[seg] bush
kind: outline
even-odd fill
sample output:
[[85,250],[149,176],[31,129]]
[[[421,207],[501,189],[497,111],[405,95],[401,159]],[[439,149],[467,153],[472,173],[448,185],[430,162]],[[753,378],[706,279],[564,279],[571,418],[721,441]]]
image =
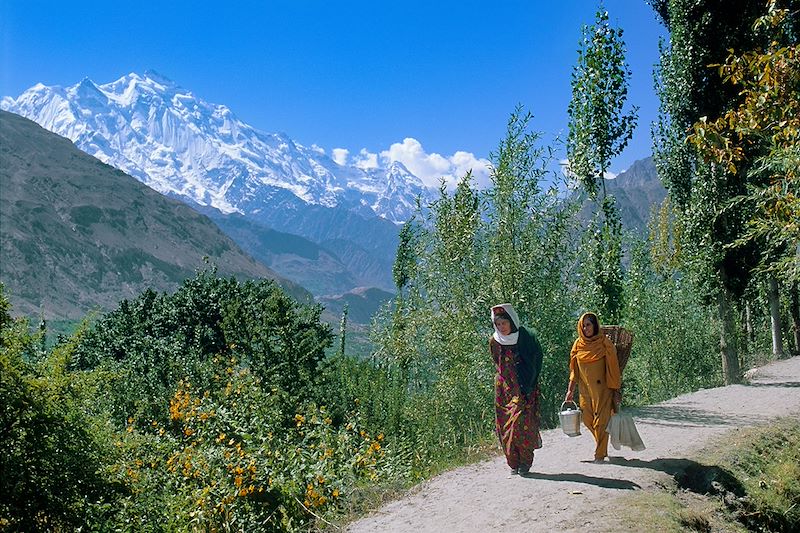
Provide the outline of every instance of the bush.
[[0,351],[0,490],[0,526],[23,531],[46,530],[71,530],[93,521],[102,514],[105,505],[121,493],[122,487],[102,474],[103,464],[114,459],[107,446],[109,433],[100,420],[88,414],[84,407],[94,394],[91,384],[67,373],[63,362],[69,357],[69,346],[63,347],[35,365],[24,360],[23,355],[39,342],[30,334],[28,321],[4,321]]
[[330,328],[319,321],[320,307],[299,305],[270,280],[241,282],[219,278],[212,272],[199,272],[194,278],[185,281],[174,294],[158,294],[148,290],[133,301],[123,301],[118,308],[101,319],[89,329],[76,347],[73,368],[83,370],[101,368],[114,376],[115,383],[109,388],[106,402],[119,425],[131,416],[138,420],[157,420],[166,424],[164,409],[180,380],[186,380],[205,390],[213,386],[209,379],[215,358],[227,359],[234,358],[260,378],[266,388],[274,387],[285,392],[293,402],[310,395],[319,362],[332,340]]

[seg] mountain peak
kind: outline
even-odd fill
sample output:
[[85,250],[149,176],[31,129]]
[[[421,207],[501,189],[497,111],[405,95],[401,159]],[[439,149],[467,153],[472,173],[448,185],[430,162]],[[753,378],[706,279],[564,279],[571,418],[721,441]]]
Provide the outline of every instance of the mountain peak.
[[74,86],[74,90],[76,94],[81,95],[90,95],[94,96],[102,93],[101,92],[98,86],[88,77],[84,77],[79,83]]
[[152,69],[148,69],[143,74],[144,78],[166,86],[178,86],[175,82],[169,78]]
[[305,146],[284,134],[265,133],[241,121],[225,106],[205,102],[160,73],[148,69],[142,74],[132,72],[110,83],[97,85],[87,77],[60,95],[52,88],[37,91],[34,99],[30,89],[14,102],[2,101],[4,108],[38,122],[42,126],[70,139],[81,149],[133,176],[163,194],[183,198],[191,203],[214,207],[224,212],[254,213],[268,209],[276,190],[281,188],[306,203],[331,207],[338,206],[363,214],[365,209],[396,223],[408,219],[417,196],[425,193],[425,185],[400,162],[393,162],[388,168],[364,170],[353,166],[339,166],[318,149]]

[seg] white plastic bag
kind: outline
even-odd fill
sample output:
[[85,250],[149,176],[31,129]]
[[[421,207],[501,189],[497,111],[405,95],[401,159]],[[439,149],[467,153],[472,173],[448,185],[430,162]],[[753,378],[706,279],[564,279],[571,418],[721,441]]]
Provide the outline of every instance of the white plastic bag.
[[631,448],[634,451],[641,451],[646,448],[636,428],[633,418],[628,414],[621,411],[611,416],[606,429],[610,436],[610,442],[614,449],[618,450],[623,446]]

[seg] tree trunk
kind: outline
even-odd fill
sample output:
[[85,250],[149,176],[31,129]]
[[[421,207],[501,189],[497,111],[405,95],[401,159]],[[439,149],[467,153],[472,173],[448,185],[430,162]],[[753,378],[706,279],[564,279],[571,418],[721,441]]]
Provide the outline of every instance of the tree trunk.
[[747,301],[745,309],[746,317],[746,329],[747,339],[749,343],[753,343],[755,339],[755,335],[752,320],[752,313],[750,301]]
[[720,323],[720,349],[724,381],[726,385],[739,383],[741,379],[740,367],[736,345],[736,336],[730,292],[724,286],[720,288],[718,296],[718,307]]
[[790,314],[792,319],[793,325],[792,327],[794,340],[795,354],[800,354],[800,300],[799,287],[797,282],[795,282],[792,287],[790,293],[791,297],[790,308]]
[[741,350],[742,357],[750,353],[750,336],[751,332],[750,315],[750,301],[745,299],[741,316],[743,332],[742,333],[742,342]]
[[770,309],[772,340],[772,349],[773,355],[777,358],[782,358],[784,354],[783,350],[782,329],[780,313],[779,288],[778,283],[775,277],[771,276],[769,280],[768,295]]

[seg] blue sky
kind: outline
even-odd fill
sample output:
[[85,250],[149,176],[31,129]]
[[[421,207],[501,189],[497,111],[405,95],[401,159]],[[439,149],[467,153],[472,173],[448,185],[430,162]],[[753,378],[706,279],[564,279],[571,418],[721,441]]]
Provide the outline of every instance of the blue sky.
[[[85,2],[2,0],[0,4],[0,96],[16,96],[37,82],[68,87],[87,77],[101,85],[129,73],[153,69],[210,102],[229,106],[240,119],[266,132],[284,132],[303,145],[317,145],[344,162],[380,155],[415,161],[419,173],[441,171],[437,163],[485,159],[502,139],[509,114],[520,103],[534,114],[533,128],[551,137],[566,134],[571,72],[577,56],[581,25],[592,23],[598,2],[589,0],[537,1],[408,1],[403,2],[290,0],[251,2],[211,2],[195,1]],[[656,118],[658,102],[653,89],[652,70],[658,55],[658,37],[666,34],[645,0],[605,0],[612,23],[623,28],[632,73],[629,102],[640,106],[639,126],[627,150],[614,161],[611,171],[617,173],[651,152],[650,123]]]

